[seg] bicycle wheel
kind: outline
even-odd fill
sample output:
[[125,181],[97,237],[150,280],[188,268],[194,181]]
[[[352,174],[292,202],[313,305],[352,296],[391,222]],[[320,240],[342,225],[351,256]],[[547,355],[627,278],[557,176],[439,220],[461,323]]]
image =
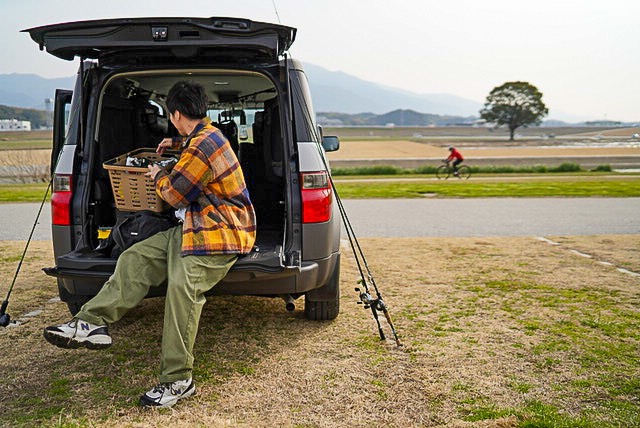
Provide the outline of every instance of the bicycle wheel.
[[436,170],[436,175],[438,179],[446,179],[449,177],[451,169],[446,165],[440,165]]
[[469,166],[463,165],[458,168],[458,178],[461,179],[467,179],[469,178],[471,174],[471,170]]

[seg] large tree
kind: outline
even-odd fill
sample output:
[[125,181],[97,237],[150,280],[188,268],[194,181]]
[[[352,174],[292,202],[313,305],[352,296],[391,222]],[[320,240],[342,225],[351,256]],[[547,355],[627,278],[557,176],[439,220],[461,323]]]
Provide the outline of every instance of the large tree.
[[514,133],[517,128],[540,124],[543,117],[548,114],[548,110],[542,99],[542,93],[534,86],[527,82],[518,82],[507,82],[500,86],[494,88],[487,97],[483,108],[480,112],[481,117],[488,122],[494,123],[500,126],[505,125],[510,129],[510,140],[514,140]]

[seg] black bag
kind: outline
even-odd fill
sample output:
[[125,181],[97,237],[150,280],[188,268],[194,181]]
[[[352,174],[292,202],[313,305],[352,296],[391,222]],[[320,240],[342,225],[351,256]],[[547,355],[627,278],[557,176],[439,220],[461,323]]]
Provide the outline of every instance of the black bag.
[[132,215],[124,217],[118,220],[111,230],[110,236],[95,249],[105,252],[110,252],[111,257],[116,258],[125,250],[134,244],[150,237],[157,233],[168,229],[177,225],[178,222],[171,210],[168,214],[162,214],[149,211],[141,211]]

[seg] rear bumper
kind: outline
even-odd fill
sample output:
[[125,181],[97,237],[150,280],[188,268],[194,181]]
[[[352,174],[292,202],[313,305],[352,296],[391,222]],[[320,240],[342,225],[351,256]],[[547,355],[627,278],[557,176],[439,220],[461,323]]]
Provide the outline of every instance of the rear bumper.
[[[225,278],[206,294],[215,295],[259,295],[268,296],[286,294],[300,294],[323,286],[328,280],[335,267],[340,253],[334,253],[324,259],[309,261],[303,261],[300,267],[287,267],[276,270],[264,271],[232,268]],[[58,278],[62,287],[66,290],[71,297],[76,296],[93,296],[97,294],[113,272],[113,266],[110,270],[104,263],[89,270],[59,266],[42,269],[46,274]],[[165,295],[166,283],[158,287],[151,287],[148,297]]]

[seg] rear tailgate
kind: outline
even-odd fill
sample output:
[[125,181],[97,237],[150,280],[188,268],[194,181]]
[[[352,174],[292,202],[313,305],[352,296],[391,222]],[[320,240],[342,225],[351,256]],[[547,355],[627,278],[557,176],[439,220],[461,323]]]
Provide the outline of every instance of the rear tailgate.
[[274,61],[288,49],[295,39],[296,29],[290,27],[236,18],[210,17],[212,18],[148,18],[114,19],[72,22],[37,27],[25,30],[40,47],[53,55],[66,60],[71,60],[76,56],[87,58],[103,58],[110,55],[138,55],[144,52],[164,56],[169,55],[179,57],[195,56],[208,49],[251,52]]

